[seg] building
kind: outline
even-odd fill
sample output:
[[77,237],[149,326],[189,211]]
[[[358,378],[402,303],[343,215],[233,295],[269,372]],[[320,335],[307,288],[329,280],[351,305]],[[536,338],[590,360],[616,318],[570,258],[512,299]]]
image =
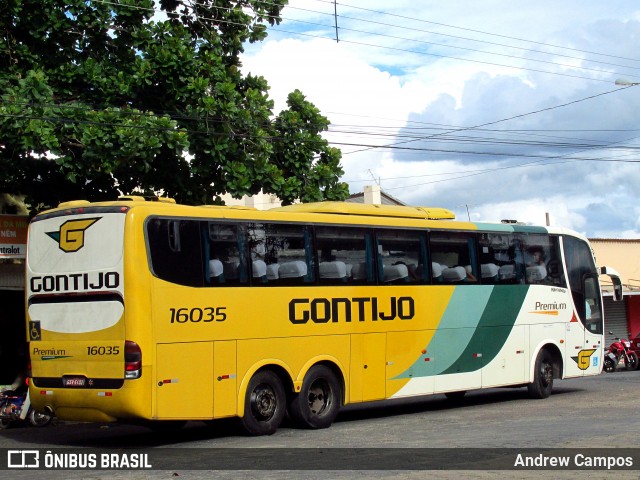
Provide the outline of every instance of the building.
[[590,239],[595,258],[598,266],[610,266],[620,274],[625,298],[622,302],[613,302],[611,283],[606,284],[606,277],[602,277],[604,294],[605,328],[606,332],[614,332],[606,337],[608,345],[616,337],[627,338],[630,332],[635,337],[640,331],[640,239]]
[[278,197],[272,194],[265,193],[261,191],[257,195],[247,196],[246,195],[239,199],[234,198],[229,194],[222,195],[221,197],[225,205],[230,206],[244,206],[256,208],[258,210],[267,210],[282,206],[281,201]]
[[29,219],[26,215],[16,215],[15,210],[2,208],[0,215],[0,306],[0,327],[2,331],[0,338],[0,385],[7,385],[12,383],[20,372],[25,370],[27,365],[27,353],[24,296],[24,290],[26,243],[28,223]]
[[[281,206],[281,201],[277,196],[261,192],[252,196],[244,196],[240,199],[234,199],[230,194],[225,194],[221,197],[225,204],[231,206],[243,206],[252,207],[261,210],[267,210]],[[345,201],[355,203],[360,203],[382,205],[395,205],[406,206],[407,204],[382,191],[380,186],[375,185],[373,186],[365,186],[363,191],[349,196]]]
[[382,191],[380,186],[376,185],[371,186],[365,186],[363,192],[358,193],[351,195],[345,200],[346,202],[370,204],[381,205],[395,205],[406,206],[407,204],[393,197]]

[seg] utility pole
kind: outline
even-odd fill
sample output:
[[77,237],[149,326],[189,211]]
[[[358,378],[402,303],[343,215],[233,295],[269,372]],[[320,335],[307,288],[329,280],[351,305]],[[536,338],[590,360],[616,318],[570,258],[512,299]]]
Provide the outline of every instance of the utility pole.
[[[470,218],[469,204],[466,204],[465,202],[464,206],[466,210],[469,223],[471,221]],[[457,206],[460,207],[464,205],[462,205]],[[470,205],[473,206],[473,205],[474,204]]]
[[334,0],[334,18],[335,26],[336,40],[337,44],[339,41],[338,28],[338,24],[337,5],[337,0]]

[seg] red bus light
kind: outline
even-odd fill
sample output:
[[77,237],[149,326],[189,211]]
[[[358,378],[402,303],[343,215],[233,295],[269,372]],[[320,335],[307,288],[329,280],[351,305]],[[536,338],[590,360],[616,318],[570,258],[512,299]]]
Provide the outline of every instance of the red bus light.
[[142,369],[142,352],[140,346],[135,342],[126,340],[125,343],[125,379],[136,379],[141,377]]

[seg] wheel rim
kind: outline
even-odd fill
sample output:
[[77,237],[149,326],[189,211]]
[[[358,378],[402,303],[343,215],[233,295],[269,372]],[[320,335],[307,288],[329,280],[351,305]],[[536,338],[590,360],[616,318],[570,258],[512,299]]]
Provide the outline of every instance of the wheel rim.
[[310,412],[315,415],[320,416],[331,406],[331,390],[329,384],[325,379],[318,379],[314,381],[309,390],[308,397],[308,401]]
[[49,415],[39,413],[34,411],[33,416],[33,423],[36,425],[43,425],[49,422],[50,418]]
[[277,409],[277,399],[274,391],[268,384],[260,384],[252,392],[250,401],[251,403],[251,411],[254,417],[255,418],[260,421],[268,421],[274,416]]
[[546,387],[547,386],[551,384],[553,380],[553,366],[549,363],[544,363],[542,364],[541,369],[541,377],[540,375],[542,385]]

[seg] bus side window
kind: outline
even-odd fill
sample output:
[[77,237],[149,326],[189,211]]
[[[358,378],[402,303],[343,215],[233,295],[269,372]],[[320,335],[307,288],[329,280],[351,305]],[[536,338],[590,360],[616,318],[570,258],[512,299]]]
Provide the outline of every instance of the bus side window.
[[[251,263],[254,270],[252,284],[257,285],[293,285],[309,283],[315,281],[315,265],[312,245],[311,228],[305,225],[292,225],[263,223],[248,224],[247,231],[247,242],[251,257]],[[264,265],[264,275],[262,275],[262,265]]]
[[370,234],[364,229],[347,227],[316,227],[315,232],[316,248],[318,263],[318,274],[320,283],[334,285],[375,283],[374,267],[372,262]]
[[379,282],[383,284],[402,284],[429,283],[430,279],[427,258],[425,235],[423,233],[400,230],[381,230],[376,233],[378,260],[379,269],[378,270]]
[[235,224],[223,223],[209,223],[206,241],[209,245],[203,250],[209,255],[205,260],[205,267],[208,267],[207,283],[212,286],[221,285],[240,285],[248,283],[248,268],[246,257],[244,236],[239,226]]
[[200,222],[195,220],[186,220],[155,218],[151,217],[146,224],[146,235],[150,265],[150,269],[155,276],[166,281],[182,285],[199,287],[204,285],[204,263],[201,245]]
[[566,282],[562,265],[559,243],[559,237],[554,235],[534,234],[521,234],[520,237],[522,243],[526,267],[526,283],[531,284],[539,284],[559,286],[565,288]]
[[432,232],[429,240],[431,260],[442,268],[442,284],[474,283],[478,282],[479,275],[476,256],[474,233],[452,232]]
[[560,243],[560,237],[556,235],[549,236],[550,253],[547,265],[548,274],[552,284],[562,288],[567,288],[567,282],[563,264]]
[[521,284],[525,283],[525,261],[523,252],[521,239],[516,234],[501,232],[496,233],[484,233],[480,235],[479,248],[482,282],[486,284]]
[[515,279],[515,260],[510,253],[511,238],[510,234],[499,232],[501,233],[483,233],[479,235],[479,256],[481,281],[485,284],[512,283]]

